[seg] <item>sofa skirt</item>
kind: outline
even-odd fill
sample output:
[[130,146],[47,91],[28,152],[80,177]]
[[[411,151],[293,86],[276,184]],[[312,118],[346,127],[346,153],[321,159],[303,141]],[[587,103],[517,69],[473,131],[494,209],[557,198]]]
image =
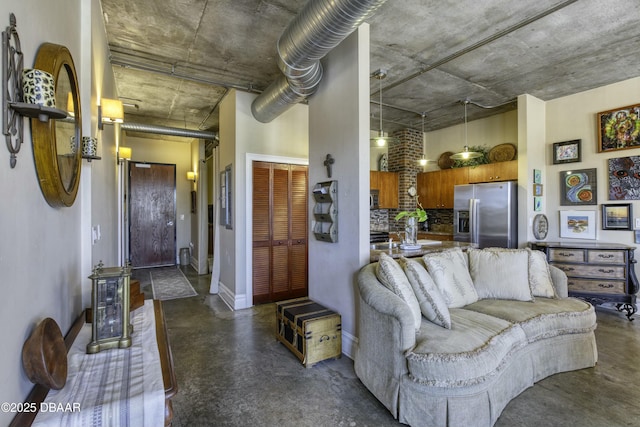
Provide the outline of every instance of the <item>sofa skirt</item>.
[[482,383],[465,387],[433,387],[414,382],[406,374],[402,379],[399,392],[398,420],[413,427],[465,427],[469,426],[482,427],[491,427],[511,400],[536,382],[552,374],[595,366],[597,359],[597,350],[594,331],[551,337],[530,343],[511,355],[511,359],[505,363],[503,369]]

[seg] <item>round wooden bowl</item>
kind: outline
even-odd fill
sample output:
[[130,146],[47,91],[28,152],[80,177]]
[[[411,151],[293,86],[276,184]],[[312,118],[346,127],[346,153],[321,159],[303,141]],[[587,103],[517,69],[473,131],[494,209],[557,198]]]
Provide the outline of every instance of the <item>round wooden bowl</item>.
[[36,384],[40,384],[54,390],[58,390],[64,387],[67,377],[67,351],[61,331],[54,319],[46,318],[39,323],[26,341],[22,350],[22,359],[25,372],[30,381]]
[[448,169],[452,167],[454,162],[451,158],[449,157],[455,153],[448,151],[443,153],[442,153],[439,158],[437,163],[440,169]]

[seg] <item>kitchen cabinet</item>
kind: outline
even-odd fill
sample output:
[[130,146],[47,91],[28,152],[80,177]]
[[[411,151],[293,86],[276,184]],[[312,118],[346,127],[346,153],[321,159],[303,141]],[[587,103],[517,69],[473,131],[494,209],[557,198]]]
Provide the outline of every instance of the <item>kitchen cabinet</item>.
[[418,173],[417,177],[417,181],[419,201],[425,209],[453,209],[454,185],[468,184],[468,172],[469,168],[464,167],[462,168],[454,168],[437,171]]
[[370,171],[370,188],[379,190],[379,208],[382,209],[399,208],[399,174],[396,172]]
[[477,183],[492,182],[516,180],[518,179],[518,169],[517,160],[512,160],[512,161],[492,163],[468,167],[468,175],[469,183]]

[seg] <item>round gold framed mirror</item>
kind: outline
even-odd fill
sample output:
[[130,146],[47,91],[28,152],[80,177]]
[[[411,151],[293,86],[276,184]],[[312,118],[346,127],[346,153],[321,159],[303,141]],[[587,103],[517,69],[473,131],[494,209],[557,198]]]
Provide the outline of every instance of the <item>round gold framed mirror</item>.
[[80,177],[82,153],[81,140],[81,112],[79,99],[78,84],[73,60],[69,51],[65,46],[49,43],[45,43],[40,46],[34,64],[34,68],[49,72],[55,77],[55,96],[56,108],[63,111],[67,114],[67,118],[58,120],[51,119],[42,121],[38,118],[31,118],[31,124],[33,151],[36,169],[41,189],[48,204],[54,207],[72,206],[76,198]]

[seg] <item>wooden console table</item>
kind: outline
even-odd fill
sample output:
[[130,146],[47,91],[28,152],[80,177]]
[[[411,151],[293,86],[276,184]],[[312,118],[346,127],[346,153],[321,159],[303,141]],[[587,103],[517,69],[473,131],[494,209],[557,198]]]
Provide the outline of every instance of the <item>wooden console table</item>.
[[[153,300],[153,308],[155,319],[155,329],[164,388],[165,398],[165,407],[164,420],[165,426],[170,426],[173,418],[173,412],[171,400],[178,390],[174,370],[172,354],[168,339],[166,325],[161,301]],[[25,401],[26,404],[34,404],[34,407],[40,408],[49,393],[49,388],[37,383],[33,388]],[[65,338],[65,344],[68,352],[85,323],[86,315],[84,311],[75,321]],[[37,415],[37,412],[18,412],[8,427],[26,427],[32,425]]]
[[595,305],[611,302],[615,303],[618,310],[625,312],[628,319],[633,321],[632,316],[637,312],[636,297],[639,287],[635,271],[634,247],[620,244],[610,243],[536,242],[531,244],[532,249],[540,250],[546,253],[549,264],[559,268],[567,274],[569,295],[583,299]]

